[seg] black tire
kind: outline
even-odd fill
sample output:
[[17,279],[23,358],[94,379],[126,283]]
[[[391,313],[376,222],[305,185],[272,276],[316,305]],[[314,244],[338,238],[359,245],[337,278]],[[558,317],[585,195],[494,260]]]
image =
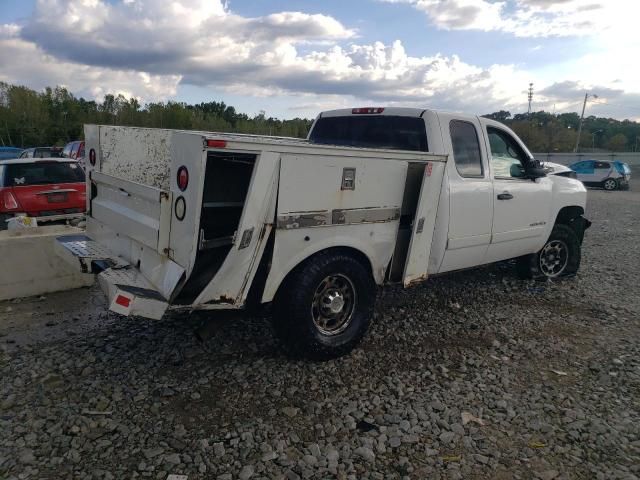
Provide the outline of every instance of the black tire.
[[619,187],[618,181],[612,178],[607,178],[602,182],[602,186],[605,190],[610,191],[617,190]]
[[[329,250],[313,256],[289,274],[280,287],[274,303],[273,323],[276,333],[288,352],[296,357],[303,357],[316,360],[328,360],[348,353],[358,344],[368,329],[373,312],[376,296],[376,285],[369,268],[353,256],[345,252]],[[337,309],[340,304],[338,297],[342,298],[344,311],[336,313],[331,308]],[[335,320],[329,317],[336,315]],[[325,302],[332,298],[331,303]],[[324,328],[318,324],[324,323]]]
[[[517,274],[524,279],[530,279],[543,280],[568,276],[575,275],[579,269],[581,261],[581,243],[580,238],[574,229],[565,224],[556,224],[553,229],[549,238],[541,250],[534,254],[521,257],[517,259],[516,268]],[[554,271],[550,264],[558,262],[556,266],[559,271]],[[566,262],[565,257],[562,253],[566,248]]]
[[7,230],[8,226],[7,221],[9,218],[12,218],[8,215],[4,214],[0,214],[0,231]]

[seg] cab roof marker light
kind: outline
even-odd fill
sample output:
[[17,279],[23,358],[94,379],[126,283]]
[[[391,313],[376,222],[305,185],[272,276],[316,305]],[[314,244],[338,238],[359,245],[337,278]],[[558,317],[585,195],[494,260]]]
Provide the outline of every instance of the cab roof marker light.
[[352,114],[379,114],[384,112],[384,108],[378,107],[365,107],[361,108],[356,108],[352,109]]
[[210,148],[226,148],[227,146],[227,141],[225,140],[208,139],[206,142],[207,147]]

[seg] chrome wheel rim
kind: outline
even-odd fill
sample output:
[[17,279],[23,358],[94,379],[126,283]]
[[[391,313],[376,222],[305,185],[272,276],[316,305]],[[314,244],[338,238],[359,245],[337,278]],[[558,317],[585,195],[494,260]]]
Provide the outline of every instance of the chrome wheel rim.
[[615,189],[616,185],[616,182],[613,180],[607,180],[604,185],[605,189],[610,190],[611,190]]
[[357,299],[355,287],[352,282],[347,276],[340,274],[332,274],[323,279],[318,286],[314,294],[311,310],[313,321],[319,332],[325,335],[330,336],[336,335],[345,331],[351,323],[355,309]]
[[562,274],[568,264],[569,254],[569,250],[567,244],[560,240],[552,240],[545,245],[542,250],[539,257],[539,264],[541,272],[548,277],[556,277]]

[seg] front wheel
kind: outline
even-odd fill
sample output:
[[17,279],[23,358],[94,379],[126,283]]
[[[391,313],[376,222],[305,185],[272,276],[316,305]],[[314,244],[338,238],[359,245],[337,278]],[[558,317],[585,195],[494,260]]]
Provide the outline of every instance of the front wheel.
[[327,251],[316,255],[307,260],[290,274],[280,287],[274,303],[274,323],[275,331],[287,350],[294,355],[319,360],[324,360],[337,357],[349,352],[357,345],[367,331],[374,308],[376,293],[376,286],[369,269],[360,261],[347,253]]
[[564,224],[556,224],[553,229],[549,238],[540,251],[535,254],[525,256],[517,259],[517,270],[520,277],[527,279],[551,279],[576,274],[579,268],[581,260],[581,242],[574,229]]
[[611,178],[609,178],[604,181],[602,185],[604,189],[608,191],[612,191],[618,189],[618,183],[615,179]]

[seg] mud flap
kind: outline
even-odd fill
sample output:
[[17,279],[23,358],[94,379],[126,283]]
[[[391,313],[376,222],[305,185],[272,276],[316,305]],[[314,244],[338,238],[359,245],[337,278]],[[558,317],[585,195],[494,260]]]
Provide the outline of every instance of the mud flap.
[[580,244],[584,243],[583,242],[585,232],[593,223],[582,216],[579,216],[571,221],[570,226],[576,233],[578,237]]

